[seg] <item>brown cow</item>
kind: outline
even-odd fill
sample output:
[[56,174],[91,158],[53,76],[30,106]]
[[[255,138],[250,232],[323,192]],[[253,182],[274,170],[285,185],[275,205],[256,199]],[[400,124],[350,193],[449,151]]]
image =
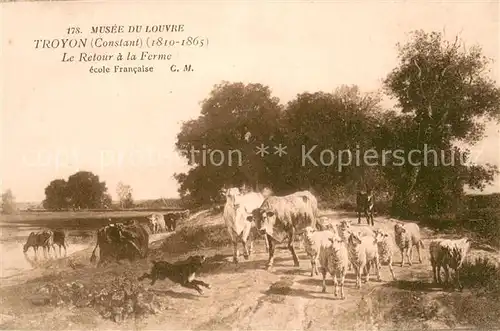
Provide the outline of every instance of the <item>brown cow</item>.
[[53,247],[53,241],[54,235],[53,231],[49,230],[45,230],[35,233],[36,232],[31,232],[27,239],[26,243],[23,247],[23,252],[26,254],[30,247],[34,247],[33,248],[35,255],[35,259],[39,258],[37,252],[39,247],[42,247],[45,259],[50,255],[50,248]]
[[288,238],[288,248],[292,255],[294,266],[298,267],[300,265],[293,244],[294,239],[297,232],[302,232],[308,225],[323,230],[316,221],[311,200],[307,194],[292,194],[285,196],[271,196],[265,199],[260,208],[255,209],[252,213],[252,218],[255,222],[256,227],[263,234],[267,235],[269,246],[269,259],[267,265],[267,270],[271,269],[274,261],[274,254],[276,242],[281,242]]
[[100,266],[105,263],[125,259],[132,261],[141,258],[145,258],[148,254],[149,234],[144,225],[141,225],[136,222],[131,222],[127,224],[118,223],[105,226],[98,230],[97,235],[97,242],[92,254],[90,261],[93,262],[97,259],[95,253],[98,246],[100,250],[100,258],[98,264]]

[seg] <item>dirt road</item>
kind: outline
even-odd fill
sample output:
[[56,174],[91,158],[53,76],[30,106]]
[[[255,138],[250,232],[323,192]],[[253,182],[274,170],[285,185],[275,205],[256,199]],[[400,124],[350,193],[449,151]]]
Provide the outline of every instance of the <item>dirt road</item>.
[[[431,287],[430,282],[431,273],[427,249],[429,240],[436,236],[426,229],[421,229],[426,249],[422,251],[423,263],[419,264],[415,253],[413,266],[400,267],[400,254],[394,254],[395,264],[394,269],[398,282],[392,282],[387,266],[381,269],[382,282],[363,283],[361,289],[355,289],[354,274],[348,272],[345,288],[346,300],[338,300],[334,297],[331,277],[327,283],[327,293],[321,293],[321,276],[310,277],[310,264],[303,251],[298,251],[301,267],[294,267],[289,251],[279,247],[276,251],[274,272],[264,270],[267,259],[263,243],[255,244],[255,251],[248,261],[243,260],[237,265],[227,262],[201,273],[198,278],[212,285],[202,296],[167,280],[158,282],[153,287],[155,293],[162,298],[166,308],[157,314],[142,320],[133,320],[118,324],[104,320],[93,311],[74,310],[65,308],[44,308],[43,312],[20,303],[10,305],[9,316],[13,316],[14,309],[24,308],[22,315],[25,321],[30,320],[29,325],[20,320],[14,324],[6,324],[11,328],[43,328],[60,329],[75,328],[84,329],[189,330],[226,329],[264,330],[297,329],[306,330],[385,329],[428,328],[432,329],[441,328],[446,329],[471,326],[460,321],[459,303],[464,294],[446,292]],[[210,249],[185,254],[201,253],[208,256],[223,255],[227,261],[231,260],[231,250],[229,246],[220,250]],[[383,218],[377,218],[374,225],[392,231],[394,221]],[[146,260],[133,266],[133,272],[139,275],[151,267]],[[470,257],[486,255],[497,259],[499,254],[473,250]],[[78,277],[90,279],[89,267],[84,267]],[[335,219],[345,218],[343,214],[334,213],[329,216]],[[118,273],[125,267],[119,266],[113,273]],[[369,296],[362,298],[370,292]]]

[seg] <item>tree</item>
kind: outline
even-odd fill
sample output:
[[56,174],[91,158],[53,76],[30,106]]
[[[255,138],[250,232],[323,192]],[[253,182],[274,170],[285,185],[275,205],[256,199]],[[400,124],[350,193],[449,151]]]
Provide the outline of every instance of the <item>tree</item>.
[[119,198],[121,208],[129,208],[133,207],[132,189],[131,186],[127,185],[122,182],[118,182],[116,190]]
[[99,177],[91,172],[85,171],[81,171],[69,176],[67,183],[67,193],[70,206],[75,209],[84,209],[97,208],[101,207],[102,199],[103,195],[107,193],[106,182],[99,182]]
[[[279,129],[278,125],[281,108],[278,99],[272,96],[269,88],[260,84],[224,83],[215,86],[210,95],[202,104],[201,115],[196,119],[184,123],[180,132],[177,137],[176,147],[181,156],[185,157],[193,168],[186,174],[176,174],[176,178],[180,184],[180,196],[190,195],[194,201],[212,201],[218,199],[220,188],[224,185],[240,185],[245,184],[254,188],[267,183],[271,180],[270,159],[264,159],[254,154],[255,147],[263,143],[268,145],[273,140]],[[225,159],[220,165],[212,163],[208,157],[209,150],[221,150]],[[200,151],[192,160],[191,149]],[[219,161],[219,156],[214,154],[215,163]],[[205,151],[205,163],[202,157]]]
[[70,200],[69,198],[67,182],[63,179],[56,179],[51,181],[49,185],[45,188],[45,195],[46,197],[43,202],[43,208],[50,210],[60,210],[68,208]]
[[5,214],[12,214],[17,210],[15,201],[15,197],[13,195],[12,191],[8,188],[2,195],[2,213]]
[[[455,146],[455,142],[475,143],[483,137],[485,119],[500,121],[500,91],[486,74],[489,61],[483,56],[479,47],[465,48],[457,36],[454,43],[446,41],[440,33],[426,33],[422,31],[416,31],[409,42],[399,46],[399,64],[388,76],[384,82],[385,88],[389,95],[397,100],[402,115],[394,113],[388,116],[394,125],[391,132],[383,127],[381,134],[396,146],[404,148],[407,154],[411,149],[423,151],[424,146],[439,153],[450,154],[454,151],[467,154],[467,150],[462,150]],[[394,182],[396,189],[393,199],[393,213],[403,216],[409,209],[410,202],[419,199],[429,212],[437,212],[447,207],[447,203],[459,195],[463,195],[463,184],[473,181],[474,186],[481,188],[486,183],[491,182],[498,172],[496,168],[488,165],[471,167],[463,164],[447,166],[441,162],[431,166],[412,166],[407,163],[397,169],[389,168],[387,172]],[[423,161],[423,154],[416,160]]]

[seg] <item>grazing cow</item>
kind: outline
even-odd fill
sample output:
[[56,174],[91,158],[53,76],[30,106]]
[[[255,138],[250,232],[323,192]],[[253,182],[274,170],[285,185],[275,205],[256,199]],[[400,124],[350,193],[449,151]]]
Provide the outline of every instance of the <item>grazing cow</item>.
[[31,246],[35,253],[35,259],[39,258],[37,252],[39,247],[42,247],[45,259],[50,255],[50,248],[53,247],[53,241],[54,235],[53,231],[49,230],[46,230],[35,233],[34,231],[30,233],[24,246],[23,247],[23,251],[26,255],[26,253]]
[[195,279],[196,273],[202,266],[206,259],[204,255],[198,255],[194,256],[191,256],[186,260],[175,263],[170,263],[166,261],[152,261],[153,265],[151,269],[150,273],[145,273],[141,276],[137,278],[139,282],[147,278],[151,279],[150,285],[154,285],[157,280],[163,280],[166,278],[186,288],[195,289],[199,294],[203,294],[203,291],[200,287],[200,285],[209,289],[210,285],[202,281]]
[[[67,254],[67,250],[66,235],[65,231],[61,230],[54,230],[53,233],[53,244],[59,246],[59,255],[61,258],[62,254],[62,247],[64,247],[65,253],[65,257]],[[54,254],[56,251],[54,246],[54,248]]]
[[344,284],[345,276],[349,262],[348,253],[345,243],[338,235],[329,238],[330,245],[322,245],[320,249],[319,260],[323,279],[322,286],[322,292],[326,293],[326,272],[330,273],[333,277],[335,289],[334,295],[338,297],[338,286],[340,282],[340,298],[345,300],[344,289]]
[[167,231],[175,231],[177,223],[177,220],[180,219],[181,215],[180,213],[175,213],[171,212],[163,215],[165,222],[165,227]]
[[233,262],[238,264],[238,259],[239,253],[237,244],[242,243],[243,247],[243,254],[245,259],[248,259],[253,245],[253,238],[249,238],[253,227],[255,226],[249,219],[252,210],[259,207],[264,200],[264,198],[261,193],[251,192],[245,194],[241,194],[239,188],[229,188],[226,192],[226,202],[223,214],[224,220],[233,245]]
[[419,263],[422,263],[421,253],[420,248],[424,248],[424,245],[421,239],[420,230],[418,225],[414,223],[410,223],[402,224],[396,223],[394,227],[395,236],[394,236],[396,244],[400,250],[401,254],[401,268],[404,264],[404,256],[406,255],[410,266],[412,265],[413,247],[416,246],[417,248]]
[[121,223],[110,224],[101,228],[97,232],[97,241],[90,260],[91,262],[95,262],[96,258],[96,250],[99,246],[100,252],[98,267],[105,263],[125,259],[132,261],[138,258],[145,258],[148,253],[149,236],[148,232],[144,226],[137,223],[136,221],[125,225]]
[[374,201],[373,194],[371,190],[367,190],[366,192],[360,191],[357,192],[356,200],[358,219],[358,225],[361,221],[361,213],[364,213],[368,224],[374,226],[373,213],[374,205]]
[[440,275],[440,268],[443,267],[445,274],[445,283],[449,285],[449,273],[448,266],[454,270],[456,283],[461,291],[463,287],[460,282],[459,271],[470,249],[471,240],[467,238],[462,238],[457,240],[440,239],[434,240],[429,244],[430,257],[433,274],[433,281],[438,284],[442,283]]
[[252,215],[258,230],[263,234],[267,235],[269,246],[269,259],[267,265],[268,270],[272,268],[274,260],[275,242],[281,242],[288,237],[288,248],[292,255],[294,266],[298,267],[300,265],[293,244],[296,232],[302,232],[306,226],[311,226],[323,230],[323,228],[318,228],[317,225],[310,199],[307,195],[298,195],[292,194],[285,196],[271,196],[265,199],[261,206],[253,211]]
[[152,233],[166,232],[166,227],[165,220],[163,215],[158,213],[154,213],[149,216],[148,217],[149,224],[152,228]]

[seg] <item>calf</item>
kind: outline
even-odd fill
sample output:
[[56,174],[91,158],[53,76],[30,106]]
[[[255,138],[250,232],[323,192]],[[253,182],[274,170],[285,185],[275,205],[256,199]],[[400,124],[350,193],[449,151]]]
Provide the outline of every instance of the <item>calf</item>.
[[152,228],[152,232],[155,233],[164,232],[166,231],[166,227],[165,220],[163,215],[158,213],[154,213],[149,216],[148,217],[149,224]]
[[210,285],[202,281],[195,280],[196,273],[202,266],[205,261],[205,256],[195,255],[196,256],[191,256],[186,260],[178,262],[173,264],[166,261],[152,261],[153,265],[151,269],[150,273],[145,273],[141,276],[137,278],[139,282],[147,278],[151,279],[151,285],[154,285],[157,280],[163,280],[167,278],[173,282],[178,284],[184,287],[196,290],[199,294],[203,294],[203,291],[200,287],[200,285],[210,289]]
[[364,213],[368,224],[374,226],[373,214],[374,204],[373,194],[371,190],[365,192],[361,191],[357,192],[356,202],[357,208],[358,220],[358,224],[362,223],[361,222],[361,213]]

